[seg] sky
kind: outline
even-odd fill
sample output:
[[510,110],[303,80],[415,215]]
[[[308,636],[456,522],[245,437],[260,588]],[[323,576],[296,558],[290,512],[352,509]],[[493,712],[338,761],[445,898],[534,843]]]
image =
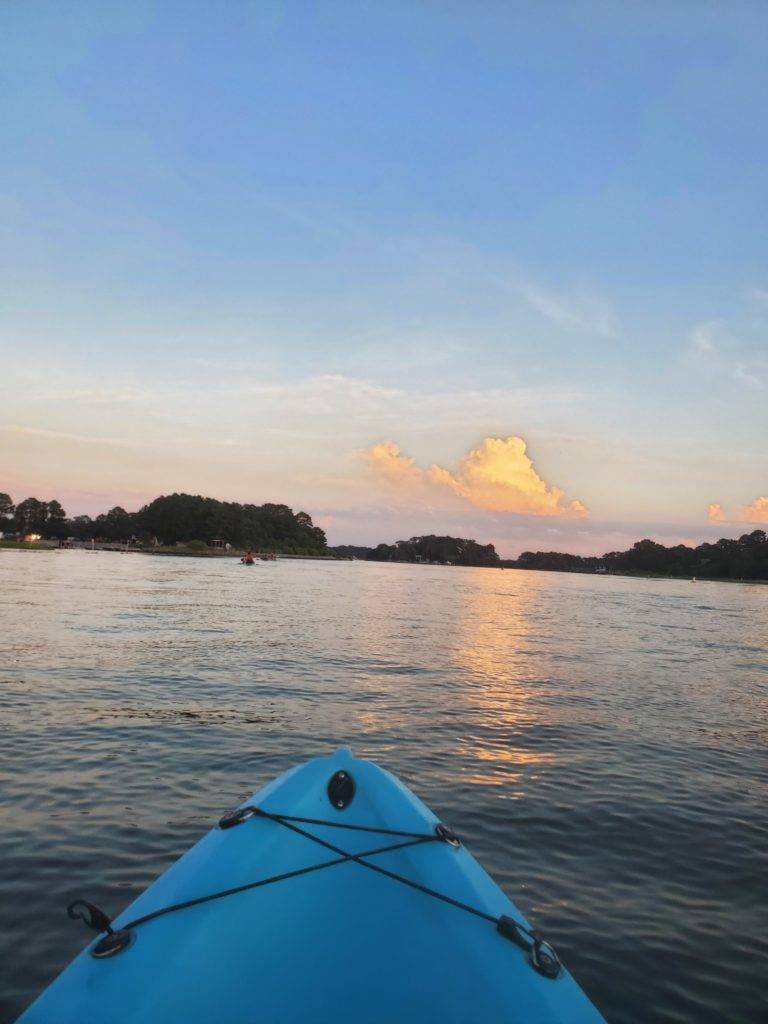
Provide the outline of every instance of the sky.
[[118,504],[132,511],[159,494],[180,490],[246,502],[278,501],[308,511],[333,543],[377,543],[429,532],[469,536],[512,556],[527,548],[593,553],[626,548],[642,536],[673,544],[738,535],[768,522],[768,8],[764,2],[603,3],[599,2],[286,2],[167,0],[40,2],[5,1],[0,18],[0,491],[62,501],[69,514],[97,513]]

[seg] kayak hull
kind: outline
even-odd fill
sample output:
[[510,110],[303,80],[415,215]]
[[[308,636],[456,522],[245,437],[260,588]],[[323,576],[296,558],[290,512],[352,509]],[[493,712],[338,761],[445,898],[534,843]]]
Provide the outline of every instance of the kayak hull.
[[[92,957],[98,936],[24,1013],[18,1024],[81,1024],[86,1020],[108,1020],[113,1024],[203,1024],[250,1024],[255,1021],[328,1024],[442,1021],[485,1021],[533,1024],[599,1024],[604,1020],[565,969],[553,980],[533,970],[528,952],[498,933],[493,924],[348,859],[319,869],[166,914],[133,928],[128,948],[107,960]],[[255,816],[231,828],[214,828],[114,920],[115,929],[164,907],[340,859],[338,854],[270,818]],[[245,804],[273,813],[432,836],[439,820],[413,793],[384,769],[343,749],[330,757],[315,759],[288,771]],[[526,926],[523,916],[463,846],[432,840],[371,857],[369,862],[496,917],[506,914]],[[297,826],[336,848],[354,855],[407,840],[396,836],[303,824]],[[342,810],[329,800],[329,781],[340,771],[354,779],[354,796]]]

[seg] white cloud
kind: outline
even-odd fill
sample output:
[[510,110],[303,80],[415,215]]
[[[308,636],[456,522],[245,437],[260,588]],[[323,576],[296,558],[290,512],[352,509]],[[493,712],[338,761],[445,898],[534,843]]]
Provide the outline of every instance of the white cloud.
[[559,326],[593,333],[605,338],[615,337],[618,330],[617,319],[609,303],[595,293],[582,289],[569,292],[556,291],[524,278],[518,278],[513,284],[514,289],[524,298],[527,303],[543,316]]
[[754,361],[752,365],[738,362],[733,370],[733,379],[755,390],[762,390],[766,387],[764,378],[758,374],[758,364]]
[[695,357],[708,358],[718,351],[718,342],[722,341],[723,327],[723,322],[719,320],[713,320],[695,325],[689,335],[689,353]]
[[768,380],[768,356],[761,350],[749,345],[732,333],[724,320],[710,320],[694,326],[689,334],[686,355],[695,367],[709,377],[724,380],[729,378],[736,384],[754,390],[763,390]]
[[403,454],[395,442],[384,442],[370,446],[362,454],[369,467],[392,488],[411,499],[427,501],[443,489],[486,511],[531,516],[548,516],[580,519],[588,514],[585,506],[579,500],[563,503],[564,492],[559,488],[547,485],[537,472],[527,452],[527,446],[522,438],[510,436],[505,438],[487,437],[461,460],[456,470],[451,471],[434,464],[425,470],[417,466],[414,459]]

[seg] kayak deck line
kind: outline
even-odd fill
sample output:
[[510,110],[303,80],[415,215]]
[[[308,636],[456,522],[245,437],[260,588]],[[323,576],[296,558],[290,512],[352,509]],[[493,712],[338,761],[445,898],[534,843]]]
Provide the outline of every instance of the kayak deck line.
[[[269,812],[249,803],[219,820],[219,829],[227,830],[250,820],[259,818],[272,821],[338,855],[335,859],[283,873],[160,908],[124,924],[117,932],[111,928],[112,921],[100,908],[86,900],[79,899],[68,905],[67,912],[71,919],[82,919],[90,927],[106,935],[91,948],[91,955],[97,959],[112,957],[132,945],[134,929],[151,921],[172,913],[344,863],[352,862],[493,924],[501,935],[528,952],[531,966],[545,978],[556,979],[563,968],[554,948],[537,933],[507,915],[493,915],[367,860],[372,857],[431,842],[441,842],[454,848],[460,847],[461,843],[455,833],[442,823],[438,823],[432,833],[419,833]],[[356,831],[404,837],[405,841],[357,853],[351,853],[298,826],[297,822]],[[78,912],[80,906],[89,909],[90,919]]]
[[[415,838],[435,838],[427,834],[377,827],[373,827],[333,821],[267,812],[253,805],[246,805],[222,817],[219,822],[219,827],[225,829],[233,826],[255,815],[270,817],[284,821],[326,826],[353,831],[372,832],[379,834]],[[443,824],[440,828],[450,832]],[[454,835],[455,843],[460,841]]]
[[[343,854],[362,866],[399,882],[411,888],[494,924],[500,934],[529,952],[531,966],[546,978],[555,979],[560,974],[562,966],[554,948],[539,935],[507,915],[495,916],[401,875],[361,859],[367,854],[350,855],[338,847],[294,825],[287,816],[254,808],[254,816],[267,817],[330,850]],[[457,836],[443,824],[435,825],[434,836],[424,835],[421,840],[437,839],[457,849],[461,844]],[[347,827],[343,822],[317,821],[314,823],[334,827]],[[357,826],[354,828],[374,832],[380,830]]]
[[[90,951],[92,956],[98,959],[112,956],[126,948],[133,939],[132,932],[136,927],[172,913],[260,887],[297,877],[354,860],[361,856],[371,857],[404,849],[434,839],[430,835],[374,849],[358,855],[345,854],[334,859],[283,873],[242,885],[160,908],[128,923],[116,931],[111,926],[113,921],[98,906],[83,899],[74,900],[66,909],[70,919],[81,919],[95,931],[105,932],[105,936]],[[88,910],[90,916],[87,920],[80,911],[81,906]]]
[[259,992],[259,1019],[277,1024],[393,1024],[415,1024],[438,1019],[445,1024],[495,1020],[500,1024],[606,1024],[603,1018],[549,944],[440,818],[393,773],[342,748],[290,768],[228,813],[113,918],[85,899],[69,902],[68,914],[91,928],[91,940],[23,1013],[17,1024],[74,1024],[103,1019],[108,1006],[110,1024],[254,1024],[253,993]]

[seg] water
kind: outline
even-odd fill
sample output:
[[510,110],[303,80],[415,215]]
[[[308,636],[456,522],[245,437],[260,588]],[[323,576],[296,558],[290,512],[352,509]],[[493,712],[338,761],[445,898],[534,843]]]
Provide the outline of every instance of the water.
[[11,1021],[85,943],[89,935],[62,912],[69,899],[85,894],[113,914],[144,888],[227,809],[291,764],[345,742],[395,771],[464,837],[471,850],[555,945],[579,981],[612,1024],[749,1024],[768,1020],[768,587],[382,564],[287,561],[245,569],[232,560],[222,561],[79,552],[36,553],[0,551],[0,1021]]

